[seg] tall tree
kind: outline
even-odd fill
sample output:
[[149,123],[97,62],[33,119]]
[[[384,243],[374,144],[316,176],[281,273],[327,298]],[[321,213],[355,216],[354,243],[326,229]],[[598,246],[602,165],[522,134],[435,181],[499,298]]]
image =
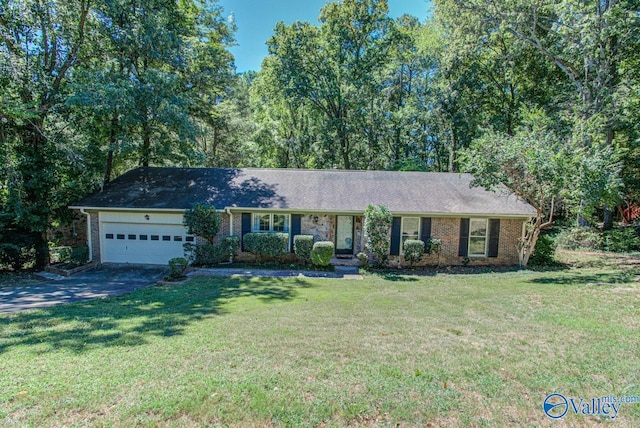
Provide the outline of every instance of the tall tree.
[[275,59],[264,63],[273,69],[272,74],[278,77],[278,81],[286,96],[309,104],[324,120],[325,132],[322,137],[326,155],[339,155],[328,166],[332,164],[348,169],[362,165],[354,154],[358,151],[355,126],[358,117],[367,105],[367,101],[375,91],[373,76],[384,66],[389,47],[388,37],[390,22],[386,0],[344,0],[339,2],[329,3],[321,10],[319,27],[299,22],[286,26],[282,23],[277,24],[274,36],[268,41],[269,55]]
[[52,212],[61,203],[52,198],[54,191],[60,184],[57,174],[57,164],[60,158],[56,142],[49,135],[48,128],[50,115],[64,100],[71,70],[86,59],[83,50],[93,21],[88,0],[53,0],[49,1],[29,0],[18,1],[8,0],[0,3],[0,78],[6,84],[1,87],[3,129],[14,144],[14,166],[4,210],[16,225],[30,232],[35,243],[37,268],[48,264],[48,248],[45,233],[49,225]]

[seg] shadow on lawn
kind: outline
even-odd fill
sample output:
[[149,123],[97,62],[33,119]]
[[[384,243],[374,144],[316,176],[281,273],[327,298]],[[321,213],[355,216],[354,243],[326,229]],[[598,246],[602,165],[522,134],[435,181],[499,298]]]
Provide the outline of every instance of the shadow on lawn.
[[633,272],[626,270],[622,270],[617,272],[594,273],[582,274],[579,272],[565,272],[560,275],[540,277],[529,280],[530,283],[539,284],[577,285],[613,285],[633,282],[635,274]]
[[91,300],[69,305],[60,305],[44,309],[9,314],[0,317],[0,353],[5,353],[10,347],[29,345],[37,347],[35,352],[40,353],[61,349],[83,352],[99,347],[122,346],[138,346],[146,343],[149,336],[169,337],[181,334],[189,324],[212,316],[225,314],[224,304],[231,299],[253,296],[265,302],[286,301],[293,299],[297,294],[297,289],[311,287],[309,283],[301,279],[264,278],[251,280],[239,278],[212,278],[205,286],[198,280],[182,285],[145,288],[129,294],[111,298]]

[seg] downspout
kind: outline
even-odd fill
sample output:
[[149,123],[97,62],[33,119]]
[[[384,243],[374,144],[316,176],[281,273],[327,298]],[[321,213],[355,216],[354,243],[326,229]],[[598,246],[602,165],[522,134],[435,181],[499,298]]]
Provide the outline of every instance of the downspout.
[[91,214],[87,212],[86,212],[84,208],[80,209],[81,214],[83,214],[87,216],[87,238],[88,244],[87,244],[89,251],[89,262],[93,261],[92,241],[91,226]]
[[227,206],[224,210],[224,211],[228,216],[229,214],[229,236],[233,236],[233,217],[231,211],[232,210],[228,207]]

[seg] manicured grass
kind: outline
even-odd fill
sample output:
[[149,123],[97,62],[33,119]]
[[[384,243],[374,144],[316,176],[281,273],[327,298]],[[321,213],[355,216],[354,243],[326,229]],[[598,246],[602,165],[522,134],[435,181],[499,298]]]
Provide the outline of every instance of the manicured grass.
[[[288,279],[195,279],[182,286],[153,287],[125,296],[0,317],[0,425],[181,426],[218,425],[247,426],[504,426],[595,426],[604,420],[570,414],[557,423],[544,416],[541,403],[550,392],[588,398],[605,395],[640,395],[640,286],[637,267],[604,267],[575,270],[453,274],[435,273],[429,276],[367,275],[364,281]],[[610,426],[640,426],[640,404],[626,404]]]

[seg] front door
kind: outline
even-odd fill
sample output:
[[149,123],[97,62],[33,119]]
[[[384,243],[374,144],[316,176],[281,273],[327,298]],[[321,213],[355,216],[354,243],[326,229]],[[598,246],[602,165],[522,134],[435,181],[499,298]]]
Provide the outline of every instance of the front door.
[[336,216],[336,254],[353,254],[354,218],[353,216]]

